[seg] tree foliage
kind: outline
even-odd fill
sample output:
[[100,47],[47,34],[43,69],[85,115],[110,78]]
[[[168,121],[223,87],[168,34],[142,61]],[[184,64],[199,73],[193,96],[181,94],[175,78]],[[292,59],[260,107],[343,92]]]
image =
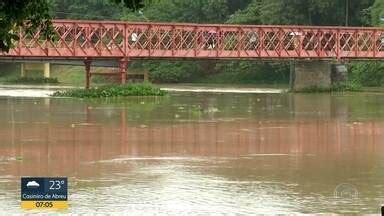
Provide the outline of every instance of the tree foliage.
[[[346,0],[262,0],[253,0],[247,8],[238,11],[227,21],[233,23],[243,23],[266,24],[286,24],[309,25],[346,25]],[[348,14],[349,16],[348,23],[358,26],[369,24],[369,10],[374,1],[375,0],[362,0],[358,1],[349,1]]]
[[349,75],[350,80],[351,80],[364,86],[383,86],[384,84],[384,64],[378,61],[372,61],[368,62],[355,62],[351,64],[350,63],[349,69],[350,73]]
[[59,19],[76,19],[99,20],[115,20],[120,19],[122,11],[121,3],[119,4],[114,3],[108,0],[81,0],[83,1],[75,0],[51,0],[50,4],[52,9],[53,17]]
[[8,52],[10,48],[13,48],[15,42],[19,40],[18,31],[21,27],[27,31],[33,31],[39,28],[44,29],[43,33],[49,34],[49,27],[51,24],[48,4],[46,0],[2,0],[0,3],[0,51]]
[[181,22],[208,23],[221,23],[225,21],[229,15],[229,9],[227,4],[227,0],[163,0],[161,1],[154,1],[146,7],[143,10],[144,15],[142,16],[132,11],[128,11],[122,19],[129,20],[145,20],[147,19],[151,21]]
[[377,26],[381,25],[382,27],[384,24],[384,0],[376,0],[373,5],[371,9],[371,13],[372,23],[373,25]]
[[142,0],[111,0],[113,3],[118,4],[122,4],[126,6],[128,8],[132,9],[136,10],[134,9],[139,9],[144,7],[146,3],[147,3],[151,2],[147,0],[146,1]]
[[[18,32],[21,27],[28,32],[33,32],[39,29],[48,38],[52,33],[50,6],[64,10],[64,16],[62,18],[74,17],[72,18],[95,18],[94,13],[99,13],[103,10],[105,11],[100,15],[114,15],[115,11],[111,10],[112,5],[104,5],[108,2],[101,0],[88,0],[84,1],[80,0],[34,0],[2,0],[0,3],[0,51],[8,52],[10,48],[14,47],[15,42],[19,40]],[[135,9],[144,7],[145,3],[151,0],[109,0],[116,4],[122,4],[128,8]],[[82,14],[78,16],[73,16],[74,13]],[[70,11],[70,13],[66,13],[65,11]],[[93,8],[88,7],[90,4]],[[66,16],[71,13],[71,16]]]
[[117,20],[121,19],[123,11],[125,10],[131,13],[135,13],[139,9],[143,8],[144,6],[158,1],[146,0],[50,0],[50,3],[54,18],[65,19],[75,19],[98,20]]

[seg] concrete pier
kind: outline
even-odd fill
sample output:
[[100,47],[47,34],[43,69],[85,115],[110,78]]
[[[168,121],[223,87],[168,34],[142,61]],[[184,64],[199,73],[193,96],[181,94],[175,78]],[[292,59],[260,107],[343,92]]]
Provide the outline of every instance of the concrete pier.
[[322,89],[327,90],[331,88],[332,82],[331,76],[332,72],[332,63],[325,61],[298,61],[294,63],[294,67],[291,71],[291,86],[292,91],[299,91],[311,89]]
[[50,64],[48,63],[44,63],[44,78],[50,78]]

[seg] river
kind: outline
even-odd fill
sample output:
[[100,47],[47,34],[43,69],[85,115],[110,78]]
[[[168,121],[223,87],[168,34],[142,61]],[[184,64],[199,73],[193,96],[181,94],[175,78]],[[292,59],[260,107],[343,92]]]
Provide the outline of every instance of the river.
[[150,97],[145,98],[131,97],[122,99],[90,100],[32,97],[0,97],[0,208],[3,214],[31,213],[20,209],[20,176],[69,176],[69,208],[60,213],[122,213],[134,215],[168,214],[179,215],[194,214],[315,213],[367,213],[378,214],[384,199],[384,95],[371,93],[308,94],[250,93],[174,92],[168,96],[160,98]]

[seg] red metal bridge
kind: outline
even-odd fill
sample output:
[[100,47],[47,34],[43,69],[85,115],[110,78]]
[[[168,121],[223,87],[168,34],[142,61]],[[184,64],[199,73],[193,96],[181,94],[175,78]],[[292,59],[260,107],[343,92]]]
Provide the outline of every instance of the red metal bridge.
[[121,75],[123,80],[129,58],[203,58],[226,59],[237,58],[252,59],[256,58],[279,59],[375,59],[384,58],[384,28],[308,26],[277,26],[202,24],[189,24],[167,23],[105,21],[53,20],[55,35],[51,40],[44,39],[38,30],[35,34],[30,34],[20,31],[20,40],[14,49],[7,53],[0,53],[0,58],[21,59],[37,58],[42,59],[80,59],[85,60],[88,77],[91,60],[106,59],[120,60]]

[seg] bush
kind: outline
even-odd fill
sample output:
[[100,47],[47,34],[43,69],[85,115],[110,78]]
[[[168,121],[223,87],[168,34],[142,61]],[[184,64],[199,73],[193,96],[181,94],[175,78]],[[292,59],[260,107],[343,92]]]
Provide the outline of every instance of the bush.
[[358,83],[363,86],[372,87],[376,87],[383,86],[384,84],[384,64],[380,62],[374,61],[367,62],[369,61],[365,62],[358,62],[349,64],[349,80],[353,81],[354,83]]
[[204,83],[251,84],[257,83],[262,84],[285,84],[289,83],[289,74],[290,70],[289,63],[285,62],[265,62],[255,61],[211,60],[196,60],[192,61],[176,60],[171,61],[169,60],[136,60],[130,65],[130,69],[140,69],[145,68],[149,70],[149,77],[152,82],[157,83],[178,83],[183,82],[192,83]]
[[173,83],[188,82],[193,79],[200,76],[202,70],[200,67],[200,62],[184,61],[162,61],[164,62],[154,60],[144,64],[149,70],[149,76],[151,81],[157,83]]
[[87,98],[103,98],[108,97],[131,96],[165,96],[166,92],[157,87],[147,83],[142,84],[137,84],[115,85],[110,85],[99,87],[92,88],[88,89],[74,89],[59,91],[55,92],[52,96],[57,97],[64,97]]
[[344,82],[340,82],[333,84],[332,84],[331,88],[322,88],[315,86],[309,87],[301,90],[295,91],[293,92],[302,93],[315,93],[334,92],[353,91],[361,91],[362,87],[359,83],[350,81],[342,81]]
[[346,81],[342,82],[339,82],[335,84],[333,84],[332,89],[332,91],[339,91],[337,92],[346,91],[360,91],[362,89],[362,85],[359,82],[355,81]]
[[[217,63],[215,69],[218,73],[206,79],[208,82],[221,83],[225,83],[252,84],[256,83],[261,84],[285,84],[289,83],[289,64],[282,62],[272,62],[248,61],[222,61]],[[200,81],[204,81],[205,77],[204,79]]]

